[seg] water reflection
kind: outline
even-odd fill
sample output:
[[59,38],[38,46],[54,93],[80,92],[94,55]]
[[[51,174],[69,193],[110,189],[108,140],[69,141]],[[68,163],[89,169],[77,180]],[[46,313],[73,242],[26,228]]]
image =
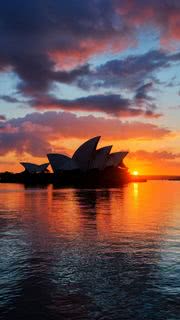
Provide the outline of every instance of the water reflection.
[[54,189],[51,185],[44,189],[34,189],[16,185],[0,185],[0,237],[1,241],[0,252],[0,269],[1,273],[0,284],[0,308],[2,319],[130,319],[179,319],[180,279],[179,275],[180,249],[180,232],[179,203],[180,189],[171,182],[149,182],[145,184],[129,184],[117,189],[98,189],[94,190],[68,189]]

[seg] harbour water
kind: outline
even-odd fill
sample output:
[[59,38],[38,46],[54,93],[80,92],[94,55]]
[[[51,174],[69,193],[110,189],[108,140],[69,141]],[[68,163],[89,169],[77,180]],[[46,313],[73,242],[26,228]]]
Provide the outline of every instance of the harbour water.
[[107,320],[129,319],[138,320],[180,320],[180,181],[149,181],[145,183],[131,183],[115,189],[55,189],[51,185],[45,188],[30,188],[16,184],[0,184],[0,320],[23,319],[55,320],[60,319],[72,320],[76,319]]

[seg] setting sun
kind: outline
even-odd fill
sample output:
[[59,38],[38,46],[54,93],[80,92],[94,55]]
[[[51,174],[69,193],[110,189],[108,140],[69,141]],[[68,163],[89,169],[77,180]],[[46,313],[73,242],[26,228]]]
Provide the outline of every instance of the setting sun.
[[133,175],[136,176],[140,175],[139,174],[139,173],[136,169],[134,172],[133,170]]

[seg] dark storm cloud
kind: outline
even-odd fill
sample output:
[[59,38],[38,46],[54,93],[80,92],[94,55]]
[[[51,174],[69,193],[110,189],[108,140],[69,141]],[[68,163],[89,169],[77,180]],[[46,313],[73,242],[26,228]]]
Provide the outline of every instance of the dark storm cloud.
[[135,99],[140,100],[138,101],[150,100],[150,101],[154,99],[148,95],[148,91],[152,89],[153,85],[153,84],[154,83],[150,82],[148,83],[147,83],[144,85],[138,88],[137,88],[135,96]]
[[[79,69],[78,64],[88,60],[88,58],[98,53],[112,51],[116,52],[123,49],[134,45],[138,41],[137,33],[147,26],[158,30],[162,41],[168,41],[180,39],[179,25],[180,9],[179,1],[161,0],[157,1],[153,0],[149,1],[136,0],[132,1],[102,0],[52,0],[33,0],[29,1],[19,0],[7,0],[1,2],[0,19],[0,70],[5,70],[11,67],[20,79],[19,90],[28,95],[35,95],[47,92],[54,80],[68,83],[81,76],[83,72],[86,74],[88,70],[84,67]],[[97,70],[98,80],[101,80],[104,86],[113,85],[120,82],[119,75],[126,75],[126,68],[128,75],[130,70],[128,64],[129,62],[133,75],[133,69],[140,79],[144,78],[146,70],[149,74],[162,63],[162,58],[153,59],[153,55],[159,53],[150,53],[149,59],[152,58],[154,65],[149,63],[150,70],[148,71],[146,65],[132,59],[128,60],[126,65],[122,65],[120,61],[112,61],[108,64],[101,67]],[[74,66],[74,71],[67,73],[63,71],[64,66],[70,66]],[[115,76],[108,79],[105,71],[112,70]],[[125,82],[124,86],[128,84],[129,79],[125,76]],[[135,68],[140,66],[139,74]],[[135,81],[132,76],[131,86]],[[137,83],[138,87],[143,83]],[[84,85],[83,80],[80,85]],[[96,83],[100,86],[100,81]]]
[[155,76],[156,71],[166,68],[175,63],[180,61],[180,53],[172,54],[156,50],[140,55],[135,55],[122,59],[118,59],[110,61],[96,68],[93,68],[88,65],[82,66],[77,70],[73,70],[69,72],[59,72],[59,81],[76,84],[84,89],[95,88],[99,87],[128,89],[132,93],[134,93],[134,98],[128,99],[116,94],[96,95],[86,97],[73,100],[65,100],[53,98],[49,96],[36,100],[34,104],[36,108],[48,109],[51,108],[58,108],[66,110],[98,111],[117,116],[140,116],[158,117],[159,115],[156,111],[157,108],[153,98],[148,92],[153,90],[153,81],[155,85],[158,81]]
[[93,0],[89,1],[79,0],[59,1],[41,0],[37,1],[33,0],[29,1],[19,0],[6,0],[1,5],[0,17],[1,25],[0,44],[1,48],[0,59],[0,65],[2,68],[7,67],[12,67],[14,71],[18,74],[22,82],[19,87],[22,91],[28,94],[33,94],[39,91],[46,91],[49,87],[52,80],[64,76],[57,74],[54,68],[55,66],[51,55],[58,53],[62,63],[65,58],[69,57],[69,59],[78,58],[79,53],[82,59],[84,59],[108,46],[113,44],[117,36],[124,38],[125,32],[128,33],[125,26],[117,24],[114,19],[117,15],[110,0]]
[[168,67],[174,63],[180,62],[180,53],[170,54],[164,51],[160,50],[154,50],[141,55],[132,55],[127,57],[123,59],[117,59],[109,61],[106,63],[99,66],[95,69],[91,69],[91,71],[77,78],[77,84],[81,87],[85,89],[102,87],[107,88],[122,88],[132,90],[137,90],[137,88],[143,86],[145,82],[149,81],[152,82],[152,81],[157,82],[156,75],[155,77],[156,72],[162,69]]
[[[47,109],[59,109],[73,111],[81,111],[102,112],[113,116],[120,117],[136,117],[138,116],[157,117],[161,116],[156,111],[156,107],[148,103],[142,103],[142,96],[140,101],[137,102],[138,99],[136,98],[132,100],[124,98],[120,95],[116,94],[101,94],[97,95],[93,95],[85,97],[78,98],[73,100],[68,100],[58,99],[54,97],[47,96],[42,99],[32,101],[32,106],[38,109],[46,110]],[[143,102],[145,99],[145,93],[146,89],[141,88],[141,93],[144,89],[144,97]]]
[[7,95],[0,95],[0,100],[10,103],[16,103],[20,102],[17,98]]
[[84,76],[89,74],[90,72],[90,65],[86,64],[85,64],[69,71],[59,71],[52,73],[52,80],[64,83],[72,83],[77,79]]
[[3,115],[0,115],[0,121],[5,121],[6,119],[7,118]]

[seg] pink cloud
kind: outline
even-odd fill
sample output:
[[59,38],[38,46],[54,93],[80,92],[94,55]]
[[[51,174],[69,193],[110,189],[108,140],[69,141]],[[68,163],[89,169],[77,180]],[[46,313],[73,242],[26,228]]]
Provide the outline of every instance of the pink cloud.
[[53,141],[59,140],[58,152],[61,148],[60,141],[63,140],[63,149],[64,147],[64,139],[70,139],[74,138],[82,140],[87,139],[93,136],[101,135],[105,141],[119,141],[133,139],[149,140],[154,139],[162,139],[172,134],[171,131],[165,128],[162,128],[154,124],[137,122],[123,122],[117,119],[107,119],[102,117],[98,118],[93,116],[78,116],[71,113],[50,111],[50,112],[40,113],[36,112],[21,118],[15,118],[5,122],[0,131],[0,145],[1,155],[5,154],[11,151],[21,154],[25,152],[35,156],[44,156],[47,152],[51,152],[53,148]]
[[180,153],[175,153],[168,151],[164,150],[158,151],[156,150],[151,152],[144,150],[138,150],[134,152],[131,152],[129,156],[129,157],[133,159],[136,159],[146,161],[158,161],[158,162],[162,160],[171,160],[180,159]]

